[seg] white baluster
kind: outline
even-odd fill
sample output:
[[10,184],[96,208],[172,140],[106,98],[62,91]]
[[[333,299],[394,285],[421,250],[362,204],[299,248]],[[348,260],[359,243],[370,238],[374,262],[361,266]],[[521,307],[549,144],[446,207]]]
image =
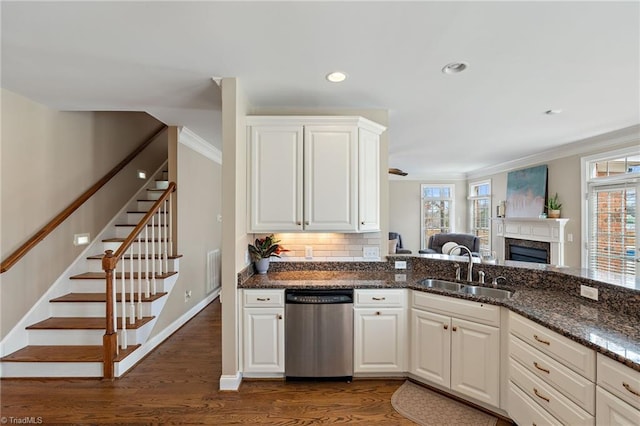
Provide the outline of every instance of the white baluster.
[[122,349],[127,349],[126,319],[127,314],[126,297],[126,281],[125,276],[126,272],[125,270],[126,266],[126,262],[123,256],[122,260],[122,264],[121,289],[121,332],[121,336],[122,344],[121,345]]
[[162,248],[162,225],[163,223],[162,210],[160,207],[157,212],[158,216],[158,235],[156,245],[157,243],[158,259],[158,272],[161,276],[163,273]]
[[155,249],[156,245],[155,244],[155,213],[151,219],[152,226],[151,227],[151,254],[152,276],[152,294],[155,295],[156,293],[156,268]]
[[139,232],[137,239],[138,247],[138,290],[137,313],[137,318],[142,320],[142,282],[143,278],[142,265],[142,243],[141,239],[142,235],[142,232]]
[[172,226],[173,222],[172,217],[172,193],[170,193],[169,196],[169,252],[171,256],[174,256],[175,254],[173,243],[172,234]]
[[168,221],[169,217],[167,207],[167,201],[163,202],[163,208],[165,220],[165,226],[163,227],[164,231],[164,253],[163,251],[164,259],[164,269],[165,273],[169,273],[168,260]]
[[145,227],[145,247],[144,251],[145,259],[145,280],[146,284],[145,291],[145,296],[148,297],[150,296],[150,279],[149,275],[150,271],[149,264],[149,250],[148,231],[149,225],[148,227],[148,223]]
[[130,274],[129,286],[130,300],[129,305],[130,303],[129,322],[130,324],[134,324],[136,315],[135,312],[135,308],[134,289],[135,285],[134,266],[134,255],[133,251],[134,243],[129,248],[129,252],[130,260],[129,264]]
[[113,307],[113,329],[116,335],[116,354],[119,354],[120,346],[118,342],[119,337],[117,332],[118,328],[117,323],[117,316],[118,318],[117,311],[117,262],[114,271],[113,277],[112,292],[112,300],[108,302],[111,303]]

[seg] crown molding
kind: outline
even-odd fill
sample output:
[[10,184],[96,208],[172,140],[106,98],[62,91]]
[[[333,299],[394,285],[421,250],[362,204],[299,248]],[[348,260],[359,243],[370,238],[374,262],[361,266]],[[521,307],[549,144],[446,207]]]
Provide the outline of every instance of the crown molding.
[[466,179],[475,179],[484,177],[525,167],[575,155],[584,155],[598,151],[634,142],[640,144],[640,124],[618,130],[582,139],[562,146],[555,149],[548,150],[518,159],[502,163],[473,171],[466,174]]
[[222,163],[222,152],[218,149],[210,144],[199,136],[186,127],[181,127],[178,139],[179,142],[209,159],[221,165]]
[[425,182],[423,181],[434,182],[463,181],[467,179],[467,175],[464,173],[449,172],[445,173],[432,173],[420,174],[416,175],[411,173],[407,176],[401,176],[393,175],[389,174],[389,181],[416,181]]

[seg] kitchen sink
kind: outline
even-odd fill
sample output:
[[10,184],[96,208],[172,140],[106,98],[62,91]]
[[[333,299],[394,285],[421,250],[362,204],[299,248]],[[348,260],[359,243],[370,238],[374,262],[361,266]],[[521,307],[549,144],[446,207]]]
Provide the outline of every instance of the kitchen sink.
[[466,294],[477,296],[484,296],[499,299],[507,299],[512,296],[512,292],[501,289],[478,286],[467,285],[458,283],[434,279],[427,279],[420,281],[420,284],[428,288],[441,289]]
[[434,279],[426,279],[419,282],[426,287],[431,288],[443,289],[451,291],[461,291],[465,285],[452,282]]
[[477,286],[464,286],[460,291],[464,293],[473,295],[478,296],[485,296],[494,298],[499,299],[503,299],[510,298],[512,294],[510,291],[500,289],[492,288]]

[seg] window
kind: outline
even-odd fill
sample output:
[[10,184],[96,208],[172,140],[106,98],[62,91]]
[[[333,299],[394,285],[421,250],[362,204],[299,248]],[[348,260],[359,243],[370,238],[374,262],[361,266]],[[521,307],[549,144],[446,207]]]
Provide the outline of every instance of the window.
[[471,183],[469,186],[469,199],[470,232],[480,238],[480,247],[481,251],[486,250],[491,251],[491,181],[483,181],[483,182]]
[[430,236],[438,233],[449,232],[454,232],[454,217],[453,213],[454,207],[454,184],[421,184],[422,212],[422,222],[421,233],[422,237],[421,246],[426,247]]
[[635,277],[638,253],[637,194],[640,187],[640,156],[636,150],[619,151],[610,155],[604,154],[583,159],[583,166],[587,196],[586,209],[585,251],[583,262],[589,269],[608,273],[612,272]]

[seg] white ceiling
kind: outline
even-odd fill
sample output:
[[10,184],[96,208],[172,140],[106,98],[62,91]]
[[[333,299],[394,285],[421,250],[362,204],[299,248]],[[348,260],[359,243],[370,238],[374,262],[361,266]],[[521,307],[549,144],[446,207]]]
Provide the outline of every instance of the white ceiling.
[[[409,171],[409,177],[474,172],[585,138],[640,123],[640,3],[634,2],[297,2],[2,2],[2,87],[54,108],[65,110],[144,110],[170,125],[184,125],[219,149],[220,93],[211,76],[238,77],[251,105],[257,108],[342,108],[387,109],[389,113],[389,165]],[[443,75],[442,66],[453,61],[466,61],[470,67],[463,74]],[[323,76],[333,70],[344,70],[350,77],[342,84],[327,83]],[[563,109],[563,114],[548,116],[543,112],[550,109]]]

